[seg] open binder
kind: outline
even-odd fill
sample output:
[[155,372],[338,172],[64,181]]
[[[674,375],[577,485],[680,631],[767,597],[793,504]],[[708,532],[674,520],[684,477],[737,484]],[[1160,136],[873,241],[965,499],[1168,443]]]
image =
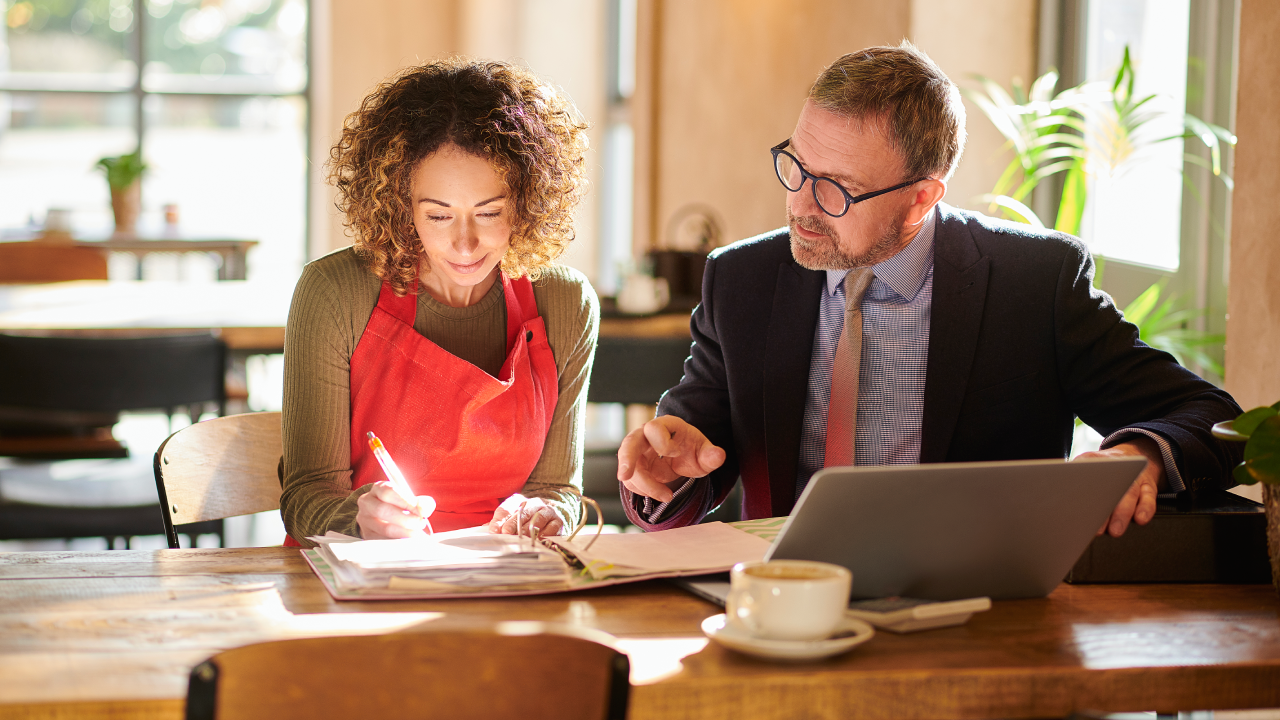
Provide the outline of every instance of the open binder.
[[762,560],[785,517],[727,524],[716,522],[665,531],[631,534],[601,534],[581,539],[576,532],[570,536],[537,538],[489,534],[484,527],[441,533],[428,538],[364,541],[337,535],[311,538],[320,545],[301,552],[332,596],[339,600],[507,597],[572,591],[650,579],[696,575],[727,571],[736,563]]

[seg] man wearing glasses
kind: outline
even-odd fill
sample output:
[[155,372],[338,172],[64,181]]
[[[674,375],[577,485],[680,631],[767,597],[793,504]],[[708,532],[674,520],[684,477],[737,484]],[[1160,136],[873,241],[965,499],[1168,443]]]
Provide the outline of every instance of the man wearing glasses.
[[1106,437],[1099,455],[1142,455],[1149,465],[1112,513],[1105,530],[1116,536],[1154,515],[1156,494],[1225,483],[1240,450],[1211,438],[1210,425],[1241,412],[1229,395],[1182,368],[1168,355],[1145,346],[1107,297],[1092,287],[1093,267],[1089,252],[1077,238],[959,210],[940,202],[963,149],[965,116],[958,89],[928,57],[905,42],[900,48],[874,47],[838,59],[814,82],[791,137],[772,149],[775,173],[785,189],[788,227],[717,250],[707,261],[701,303],[691,319],[694,343],[682,382],[663,396],[657,418],[624,438],[617,472],[631,521],[649,530],[694,524],[722,502],[741,476],[744,519],[788,515],[811,475],[821,467],[1067,457],[1076,415]]

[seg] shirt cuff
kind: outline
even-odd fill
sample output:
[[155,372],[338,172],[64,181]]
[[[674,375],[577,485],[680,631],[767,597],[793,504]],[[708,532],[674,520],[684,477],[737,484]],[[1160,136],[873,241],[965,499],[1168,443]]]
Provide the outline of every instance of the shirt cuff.
[[1117,444],[1127,436],[1134,434],[1140,434],[1150,438],[1155,441],[1160,451],[1169,488],[1169,492],[1159,494],[1165,496],[1184,491],[1186,487],[1178,468],[1171,443],[1160,434],[1143,428],[1123,428],[1112,433],[1100,443],[1103,449]]
[[658,503],[653,499],[643,495],[642,506],[637,510],[649,524],[657,524],[670,512],[675,512],[681,509],[687,503],[689,498],[699,493],[693,491],[694,485],[699,485],[702,478],[687,479],[680,488],[674,491],[672,499],[663,503]]

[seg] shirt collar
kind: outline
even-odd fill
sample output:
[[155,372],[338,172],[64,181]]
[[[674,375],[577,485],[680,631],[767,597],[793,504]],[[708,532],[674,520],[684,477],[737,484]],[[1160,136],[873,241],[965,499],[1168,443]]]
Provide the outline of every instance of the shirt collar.
[[[922,287],[928,272],[933,262],[933,248],[937,211],[936,206],[926,217],[916,235],[905,248],[895,255],[873,267],[874,276],[886,284],[900,296],[909,301],[913,299]],[[826,270],[826,284],[828,293],[833,297],[849,270]]]

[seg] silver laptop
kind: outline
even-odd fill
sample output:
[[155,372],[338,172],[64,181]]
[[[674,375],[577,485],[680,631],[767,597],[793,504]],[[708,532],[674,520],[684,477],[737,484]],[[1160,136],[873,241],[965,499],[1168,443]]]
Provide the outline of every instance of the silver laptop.
[[[985,596],[995,599],[1043,597],[1058,586],[1146,464],[1143,458],[1099,458],[1074,461],[1048,460],[934,464],[884,467],[828,468],[814,474],[765,559],[805,559],[841,564],[853,572],[852,598],[901,597],[947,600]],[[713,601],[728,592],[727,578],[687,578],[681,585]]]

